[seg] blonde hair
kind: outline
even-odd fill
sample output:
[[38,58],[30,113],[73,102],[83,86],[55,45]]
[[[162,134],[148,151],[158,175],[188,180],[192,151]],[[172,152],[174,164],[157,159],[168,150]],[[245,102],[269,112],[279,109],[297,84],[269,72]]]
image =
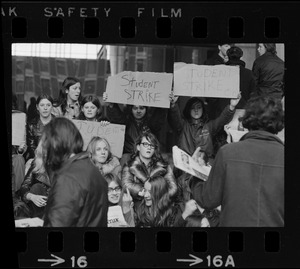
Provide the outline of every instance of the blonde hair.
[[45,173],[45,170],[43,158],[42,144],[42,140],[40,140],[37,147],[35,151],[35,157],[33,161],[34,163],[34,167],[33,172],[36,173]]

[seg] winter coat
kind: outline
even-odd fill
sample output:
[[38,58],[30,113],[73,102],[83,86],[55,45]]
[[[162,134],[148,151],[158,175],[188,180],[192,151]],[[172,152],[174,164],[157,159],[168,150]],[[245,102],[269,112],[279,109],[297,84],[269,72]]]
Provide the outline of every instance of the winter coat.
[[275,97],[281,97],[283,93],[284,79],[284,61],[280,59],[277,55],[267,52],[260,56],[254,61],[252,70],[256,84],[256,94],[259,95],[265,94],[272,95]]
[[208,59],[204,62],[204,65],[216,65],[225,64],[225,62],[223,58],[218,54],[215,54],[214,56]]
[[46,172],[40,173],[34,172],[35,165],[34,161],[32,162],[19,191],[18,192],[22,200],[27,204],[30,211],[31,218],[36,217],[43,218],[45,207],[39,207],[37,206],[31,201],[26,198],[27,194],[30,193],[37,195],[47,196],[48,197],[51,185],[50,180]]
[[[32,186],[36,184],[40,184],[43,188],[45,191],[44,193],[48,195],[51,185],[50,180],[46,172],[42,173],[37,173],[33,171],[35,167],[35,165],[34,161],[33,161],[27,173],[19,191],[19,193],[21,197],[24,202],[28,202],[27,198],[26,200],[26,195],[30,192]],[[33,193],[39,195],[43,195],[45,194]]]
[[284,227],[284,146],[281,140],[277,136],[265,131],[251,131],[242,137],[240,141],[223,146],[218,153],[211,171],[208,180],[204,183],[194,178],[190,180],[190,186],[194,198],[201,207],[208,209],[212,209],[221,205],[220,226],[227,227]]
[[119,161],[117,157],[116,156],[112,156],[112,158],[105,163],[103,164],[99,168],[100,171],[103,176],[109,173],[113,173],[119,176],[120,176],[121,170],[121,166]]
[[[233,66],[239,66],[239,77],[240,83],[239,81],[240,86],[239,86],[241,93],[241,98],[236,107],[236,109],[244,109],[247,102],[248,101],[255,90],[255,82],[253,74],[251,70],[244,67],[246,66],[245,62],[240,60],[229,60],[226,64],[226,65]],[[230,100],[231,99],[227,99],[227,103],[225,104],[229,104]],[[225,107],[224,105],[223,108]]]
[[123,189],[128,188],[133,199],[139,199],[138,193],[142,190],[146,181],[151,177],[157,176],[159,175],[165,178],[169,185],[169,192],[172,197],[177,191],[177,185],[173,173],[171,166],[167,164],[165,164],[160,161],[155,162],[151,161],[147,167],[141,160],[139,156],[136,156],[135,159],[130,162],[123,167],[122,174],[122,179]]
[[46,125],[43,124],[39,116],[27,123],[27,136],[26,134],[27,142],[27,151],[25,155],[26,155],[26,161],[28,161],[30,159],[35,157],[35,151],[36,149],[43,132]]
[[106,181],[97,168],[92,162],[86,152],[82,152],[70,158],[62,164],[62,167],[52,175],[52,184],[45,211],[44,226],[49,227],[107,227],[108,195],[108,186]]
[[139,121],[135,120],[131,113],[128,115],[121,111],[120,107],[114,103],[112,107],[108,106],[107,109],[108,116],[112,123],[118,124],[122,124],[126,125],[124,146],[123,150],[123,154],[128,153],[132,154],[134,152],[135,142],[138,137],[144,132],[152,132],[159,139],[159,132],[166,120],[167,109],[158,108],[154,108],[151,118],[148,114],[148,110],[143,120]]
[[196,149],[199,145],[203,151],[207,154],[209,158],[214,158],[214,150],[212,138],[224,125],[228,123],[232,120],[235,110],[231,111],[227,105],[224,109],[220,116],[214,120],[207,121],[194,124],[187,120],[182,117],[178,104],[176,102],[175,106],[170,108],[169,112],[169,116],[170,124],[172,127],[179,135],[178,147],[190,155],[192,155]]

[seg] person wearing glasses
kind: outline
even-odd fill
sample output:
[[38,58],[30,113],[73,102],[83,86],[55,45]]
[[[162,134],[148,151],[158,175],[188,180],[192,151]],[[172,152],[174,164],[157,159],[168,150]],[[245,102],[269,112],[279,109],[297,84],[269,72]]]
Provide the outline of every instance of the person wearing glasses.
[[[150,107],[138,105],[127,105],[122,112],[121,109],[117,103],[107,103],[107,115],[111,122],[117,124],[122,124],[126,125],[124,146],[123,151],[123,155],[120,161],[122,166],[129,160],[131,155],[135,149],[135,142],[138,137],[144,132],[149,132],[153,133],[157,137],[159,137],[160,131],[165,123],[166,123],[168,110],[164,108],[160,108]],[[103,98],[104,103],[108,98],[108,94],[104,91]]]
[[122,182],[123,188],[129,190],[134,202],[143,199],[144,195],[144,185],[146,181],[155,176],[159,175],[163,176],[168,185],[168,191],[170,196],[174,196],[177,191],[177,184],[171,167],[162,157],[160,151],[160,147],[159,142],[155,136],[155,135],[149,132],[145,132],[138,137],[135,144],[135,150],[130,159],[124,166],[122,172]]
[[114,225],[114,227],[134,227],[135,225],[134,218],[133,203],[132,198],[128,189],[127,188],[125,192],[122,188],[122,183],[120,179],[117,174],[111,173],[107,173],[104,177],[106,180],[108,184],[108,202],[109,210],[108,208],[109,211],[110,207],[117,206],[121,207],[122,212],[126,223],[121,224],[123,223],[118,222],[118,226]]
[[120,174],[121,170],[121,168],[120,163],[118,158],[112,154],[110,145],[108,141],[104,138],[103,137],[95,136],[90,141],[87,147],[87,152],[88,152],[93,163],[98,167],[101,174],[105,175],[109,173],[114,173],[118,175]]

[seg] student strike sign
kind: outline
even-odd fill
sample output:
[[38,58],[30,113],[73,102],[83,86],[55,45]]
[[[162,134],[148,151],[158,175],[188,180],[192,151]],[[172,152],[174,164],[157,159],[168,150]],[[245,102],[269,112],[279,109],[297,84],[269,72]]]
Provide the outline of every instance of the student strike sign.
[[106,90],[108,97],[107,102],[134,105],[169,108],[170,104],[169,98],[169,94],[171,93],[173,74],[168,73],[138,72],[124,71],[108,78]]
[[226,98],[236,98],[239,92],[239,67],[235,66],[218,65],[212,66],[191,64],[181,63],[174,63],[174,94],[181,96],[215,97]]

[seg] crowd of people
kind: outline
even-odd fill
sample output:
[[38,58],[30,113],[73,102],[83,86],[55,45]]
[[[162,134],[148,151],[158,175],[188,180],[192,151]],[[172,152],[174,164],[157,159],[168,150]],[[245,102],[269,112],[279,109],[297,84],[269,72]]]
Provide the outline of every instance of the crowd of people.
[[[82,96],[80,79],[68,77],[63,81],[57,100],[46,94],[39,95],[35,104],[36,109],[31,117],[27,117],[26,128],[26,142],[12,146],[12,188],[15,219],[38,217],[43,220],[43,227],[107,227],[109,210],[116,205],[120,207],[127,227],[284,227],[284,143],[275,135],[284,129],[284,111],[283,107],[284,87],[284,63],[276,54],[276,44],[258,44],[259,57],[253,62],[253,70],[245,68],[245,64],[241,59],[243,53],[242,49],[231,44],[220,44],[218,54],[204,63],[208,65],[222,64],[240,67],[240,92],[234,99],[193,97],[189,99],[182,112],[178,104],[179,97],[170,92],[170,108],[154,108],[137,105],[127,105],[122,109],[117,103],[108,103],[102,106],[98,97],[93,95]],[[166,123],[178,136],[177,146],[191,156],[200,165],[211,165],[211,171],[206,181],[179,170],[173,165],[171,153],[162,152],[159,132]],[[72,120],[78,120],[99,122],[102,127],[111,124],[122,124],[126,126],[125,138],[122,158],[115,156],[107,139],[98,136],[92,137],[85,151],[82,135]],[[227,124],[231,121],[237,108],[246,110],[244,116],[239,119],[242,127],[250,130],[237,142],[233,142],[229,137]],[[108,96],[105,91],[102,99],[107,102]]]

